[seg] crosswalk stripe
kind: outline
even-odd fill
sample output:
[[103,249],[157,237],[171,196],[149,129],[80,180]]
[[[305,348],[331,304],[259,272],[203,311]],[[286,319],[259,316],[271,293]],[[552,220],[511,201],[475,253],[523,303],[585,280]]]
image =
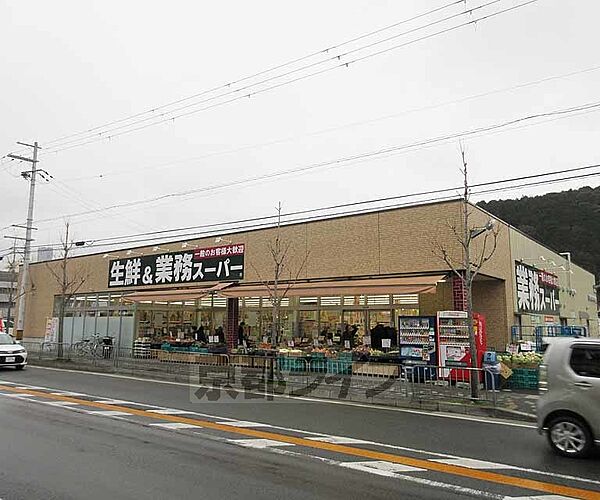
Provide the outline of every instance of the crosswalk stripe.
[[251,448],[265,449],[265,448],[285,446],[295,446],[294,444],[268,439],[262,439],[259,438],[255,439],[229,439],[228,441],[235,444]]
[[161,414],[166,415],[177,415],[194,414],[194,412],[190,411],[165,408],[167,409],[151,409],[145,410],[151,413]]
[[401,464],[387,462],[385,461],[364,461],[360,462],[342,462],[339,464],[343,467],[379,475],[389,477],[396,477],[396,473],[413,472],[418,472],[425,471],[425,469],[418,468]]
[[149,424],[150,426],[155,427],[172,430],[184,429],[199,428],[202,426],[197,426],[195,425],[176,422],[171,422],[173,423],[157,423]]
[[256,427],[266,427],[269,425],[256,422],[246,421],[221,421],[215,423],[222,425],[227,425],[235,427],[249,428]]
[[121,416],[130,416],[130,414],[125,412],[119,411],[108,411],[110,410],[94,411],[88,410],[84,412],[91,415],[104,416],[114,417]]
[[458,458],[454,459],[430,459],[430,461],[451,465],[459,466],[468,468],[473,469],[490,470],[501,469],[512,469],[513,467],[509,465],[505,464],[501,464],[485,461],[467,458]]
[[368,444],[369,442],[367,441],[353,438],[337,436],[312,436],[305,439],[323,442],[337,444]]
[[508,496],[504,497],[504,500],[572,500],[574,497],[569,497],[558,495],[535,495],[533,496],[520,496],[516,497],[512,496]]

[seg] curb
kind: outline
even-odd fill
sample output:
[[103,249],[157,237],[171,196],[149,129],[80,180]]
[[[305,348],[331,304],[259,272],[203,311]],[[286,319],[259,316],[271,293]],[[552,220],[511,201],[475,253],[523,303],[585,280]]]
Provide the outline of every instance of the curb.
[[[408,399],[404,400],[379,398],[381,399],[354,398],[351,394],[345,401],[381,407],[392,407],[421,410],[435,412],[500,418],[531,423],[536,421],[535,415],[524,412],[486,405],[486,401],[467,403],[441,399],[437,400],[419,399]],[[167,373],[160,373],[155,371],[137,370],[115,367],[108,369],[101,369],[71,360],[60,361],[56,360],[49,360],[29,359],[29,365],[73,370],[85,373],[118,374],[123,375],[137,375],[151,380],[179,382],[184,383],[189,381],[189,374]],[[340,398],[328,397],[323,393],[310,394],[311,398],[327,401],[335,401]],[[244,388],[233,386],[233,390],[244,390]],[[287,395],[292,399],[296,397]]]

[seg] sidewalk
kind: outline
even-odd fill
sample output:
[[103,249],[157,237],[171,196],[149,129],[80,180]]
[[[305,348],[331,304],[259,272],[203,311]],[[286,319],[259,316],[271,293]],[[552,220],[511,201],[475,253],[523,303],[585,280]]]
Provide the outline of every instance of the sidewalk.
[[350,376],[319,377],[317,373],[308,375],[287,373],[273,383],[265,383],[262,372],[244,373],[239,367],[233,370],[218,366],[204,367],[206,371],[199,372],[200,367],[191,365],[165,365],[156,362],[138,363],[128,363],[123,360],[116,367],[110,360],[97,360],[92,364],[83,360],[32,359],[30,363],[35,365],[94,372],[120,374],[150,379],[163,380],[200,385],[207,388],[206,393],[213,397],[228,397],[227,388],[242,394],[261,394],[265,397],[276,395],[287,397],[301,397],[426,410],[492,417],[498,417],[529,422],[535,422],[535,405],[538,398],[536,391],[517,391],[513,390],[489,391],[482,390],[481,400],[471,401],[468,384],[450,387],[433,384],[410,383],[399,378]]

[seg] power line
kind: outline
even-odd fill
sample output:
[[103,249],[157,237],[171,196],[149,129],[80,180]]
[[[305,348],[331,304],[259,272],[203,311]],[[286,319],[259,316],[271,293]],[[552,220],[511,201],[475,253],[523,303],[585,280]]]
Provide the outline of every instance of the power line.
[[464,0],[454,0],[442,6],[394,23],[364,34],[359,35],[344,41],[297,58],[292,59],[233,81],[222,84],[167,103],[150,109],[74,133],[66,135],[44,142],[48,146],[76,136],[83,135],[148,114],[203,96],[222,89],[227,89],[244,82],[315,57],[331,52],[344,46],[387,31],[397,27],[442,11],[464,2]]
[[[326,68],[257,90],[233,97],[224,101],[164,118],[162,116],[172,113],[164,113],[160,116],[141,119],[126,126],[117,129],[127,128],[128,129],[107,136],[118,128],[101,133],[103,137],[96,137],[74,144],[49,150],[48,153],[55,153],[135,132],[163,123],[171,121],[247,98],[316,76],[344,67],[351,65],[382,54],[462,28],[523,7],[538,1],[539,0],[527,0],[529,1],[460,24],[384,49]],[[279,78],[286,75],[279,75],[241,89],[237,89],[210,99],[185,106],[173,111],[174,112],[196,106],[205,102],[237,93],[248,88]],[[487,4],[469,9],[468,13],[495,3],[501,0],[494,0]],[[133,128],[128,128],[135,125],[150,120],[155,120]],[[342,57],[342,55],[329,58],[333,61]],[[295,70],[287,74],[298,72]]]
[[[395,113],[365,120],[319,130],[305,134],[299,137],[311,137],[329,133],[344,129],[373,123],[423,111],[427,111],[450,105],[458,104],[480,98],[529,87],[556,80],[567,78],[600,70],[600,64],[579,70],[550,76],[506,87],[499,88],[450,100],[416,108],[408,109]],[[152,166],[115,170],[93,175],[70,178],[64,182],[71,183],[85,180],[104,179],[108,177],[125,175],[142,170],[155,170],[193,161],[259,148],[285,143],[296,139],[298,137],[288,137],[262,143],[242,146],[232,149],[217,151],[198,156],[176,160]]]
[[148,204],[167,199],[187,196],[189,195],[213,191],[229,187],[238,186],[254,182],[281,177],[298,173],[304,173],[353,161],[369,159],[386,154],[423,147],[442,142],[446,142],[496,130],[513,125],[541,118],[564,115],[579,112],[587,112],[600,110],[600,102],[594,102],[578,106],[560,109],[548,112],[538,113],[487,126],[431,138],[407,144],[392,146],[335,159],[265,174],[212,185],[194,189],[165,194],[150,198],[106,206],[99,210],[91,210],[79,212],[38,220],[37,223],[51,222],[65,217],[69,218],[122,208],[129,208],[135,206]]
[[[462,186],[451,187],[389,197],[380,198],[303,210],[282,214],[284,225],[297,222],[377,211],[404,206],[451,199],[460,199],[458,192]],[[163,241],[167,238],[199,238],[206,234],[216,234],[240,230],[245,230],[272,225],[276,215],[271,215],[217,223],[151,232],[95,239],[88,247],[102,247],[114,245],[133,243],[147,243],[155,241]],[[564,182],[600,176],[600,171],[549,179],[543,178],[600,168],[600,164],[572,168],[480,183],[472,184],[472,195],[479,195]],[[325,214],[319,212],[341,209],[412,198],[416,198],[429,195],[429,198],[415,200],[404,203],[389,205],[381,207],[366,207]],[[187,231],[203,229],[203,233],[196,231],[192,233],[167,235],[166,233]],[[520,184],[506,186],[492,187],[504,184],[516,183]],[[38,246],[59,246],[59,243]],[[318,214],[307,218],[305,214]],[[430,196],[444,194],[441,198]],[[289,219],[297,216],[301,218]]]

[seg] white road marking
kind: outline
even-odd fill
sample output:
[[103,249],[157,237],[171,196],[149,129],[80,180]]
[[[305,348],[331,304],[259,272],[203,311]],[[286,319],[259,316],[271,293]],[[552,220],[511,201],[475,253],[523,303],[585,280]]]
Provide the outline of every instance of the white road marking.
[[447,458],[445,459],[430,459],[430,461],[451,465],[455,465],[472,469],[491,470],[500,469],[514,469],[514,467],[506,464],[502,464],[496,463],[480,460],[468,458],[453,458],[449,459]]
[[148,425],[155,427],[172,430],[187,429],[193,429],[191,428],[197,429],[201,427],[200,425],[195,425],[177,422],[170,423],[153,423]]
[[[503,420],[486,417],[481,417],[433,412],[403,408],[380,406],[347,401],[340,401],[303,397],[280,395],[273,395],[274,398],[308,401],[323,404],[333,404],[363,408],[375,411],[389,411],[422,415],[430,417],[445,418],[470,421],[486,424],[536,429],[536,425],[507,420]],[[96,372],[84,372],[77,370],[47,367],[36,366],[32,369],[38,369],[65,372],[76,373],[80,375],[89,375],[128,380],[132,380],[147,383],[180,386],[180,387],[211,388],[210,386],[203,385],[161,380],[155,380],[144,378],[125,375]],[[240,393],[246,392],[259,395],[264,396],[264,393],[254,393],[250,391],[239,390],[231,388],[230,390]]]
[[194,412],[185,410],[174,409],[170,408],[166,408],[164,409],[150,409],[146,410],[147,412],[165,415],[175,415],[194,414]]
[[417,472],[426,471],[426,469],[418,468],[400,464],[383,461],[365,461],[361,462],[341,462],[339,465],[343,467],[388,477],[396,477],[396,473],[407,472]]
[[259,427],[268,427],[268,424],[258,423],[259,422],[243,421],[239,421],[234,420],[230,421],[220,421],[216,422],[217,424],[226,425],[234,427],[248,428]]
[[70,396],[74,397],[81,396],[86,396],[86,394],[68,391],[56,391],[58,392],[53,392],[49,393],[52,395],[63,396]]
[[311,440],[329,443],[336,444],[371,444],[367,441],[353,438],[337,436],[315,436],[305,438]]
[[120,400],[114,399],[101,399],[93,401],[95,403],[101,403],[110,405],[112,404],[116,405],[125,404],[129,404],[127,403],[129,402]]
[[[506,500],[505,495],[496,494],[448,483],[426,479],[420,477],[410,476],[398,473],[394,475],[396,479],[438,489],[442,489],[465,496],[471,496],[477,498],[485,498],[495,500]],[[338,466],[343,462],[323,457],[306,455],[285,449],[269,448],[270,452],[282,455],[298,457],[307,457],[315,459],[330,465]]]
[[262,449],[274,447],[285,446],[295,446],[294,444],[267,439],[228,439],[229,442],[246,447],[253,448]]
[[[563,479],[573,481],[596,485],[600,485],[600,481],[578,476],[574,476],[555,472],[537,470],[535,469],[505,464],[498,464],[505,468],[538,475]],[[390,449],[428,455],[449,459],[456,459],[463,460],[467,457],[461,457],[456,455],[413,448],[365,440],[363,444],[372,445]],[[309,436],[317,436],[322,438],[353,439],[348,437],[336,436],[320,433],[270,424],[263,424],[271,428],[291,432],[295,432]],[[190,412],[196,415],[218,420],[222,421],[223,425],[231,425],[235,420],[225,421],[228,417],[219,416],[196,412]],[[137,380],[147,382],[148,380],[134,377],[120,376],[115,376],[112,374],[107,374],[95,373],[95,375]],[[25,395],[7,394],[7,397],[11,397],[28,401],[39,402],[39,400],[31,399]],[[150,407],[154,409],[168,409],[165,407],[130,402],[133,404]],[[188,386],[188,384],[175,383],[163,381],[149,381],[152,382]],[[52,369],[50,370],[71,372],[80,374],[83,373],[76,370]],[[50,394],[65,395],[62,391]],[[89,397],[100,398],[100,396],[86,395]],[[44,389],[49,391],[54,389],[48,388]],[[0,385],[6,382],[0,381]]]
[[508,496],[504,497],[504,500],[573,500],[573,497],[569,497],[558,495],[541,495],[537,496],[522,496],[516,497]]
[[100,410],[85,410],[84,413],[92,415],[102,416],[113,417],[127,416],[131,416],[131,414],[129,413],[124,412],[120,411]]
[[77,403],[65,401],[49,401],[44,403],[51,406],[64,407],[81,406]]

